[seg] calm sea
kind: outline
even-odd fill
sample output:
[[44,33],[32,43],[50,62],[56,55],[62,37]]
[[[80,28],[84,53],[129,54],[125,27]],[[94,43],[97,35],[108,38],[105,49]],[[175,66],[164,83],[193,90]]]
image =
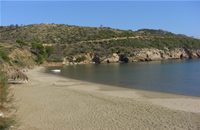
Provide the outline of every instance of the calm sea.
[[[155,91],[188,95],[196,96],[200,96],[200,59],[193,60],[179,60],[157,61],[145,62],[123,63],[102,64],[86,65],[67,66],[57,67],[59,66],[53,67],[47,67],[47,73],[63,76],[69,78],[87,81],[97,83],[117,86],[137,89],[141,89]],[[54,73],[50,71],[53,69],[61,69],[61,73]]]

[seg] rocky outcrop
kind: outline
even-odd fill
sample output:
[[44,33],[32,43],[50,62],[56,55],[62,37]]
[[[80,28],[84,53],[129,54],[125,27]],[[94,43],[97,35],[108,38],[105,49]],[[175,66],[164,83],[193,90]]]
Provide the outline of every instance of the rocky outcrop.
[[200,50],[190,50],[183,48],[177,48],[173,50],[168,50],[167,47],[165,51],[153,48],[150,49],[148,49],[136,50],[134,53],[135,56],[131,57],[126,57],[128,58],[128,62],[145,61],[162,60],[179,59],[197,58],[200,57]]
[[119,57],[118,54],[114,53],[109,57],[107,58],[103,57],[106,58],[102,60],[101,63],[117,63],[119,61]]
[[[68,56],[64,58],[63,63],[65,65],[70,65],[85,64],[95,64],[95,62],[93,60],[95,56],[93,53],[86,53],[88,54],[83,54],[72,56]],[[82,56],[86,57],[86,59],[82,61],[78,62],[76,62],[76,59],[80,57],[82,57]]]
[[137,50],[134,52],[134,56],[132,57],[126,57],[128,58],[128,62],[145,61],[160,60],[164,59],[162,57],[162,53],[164,53],[157,49],[140,49],[142,50]]
[[185,53],[186,51],[190,59],[198,58],[200,53],[200,50],[197,50],[185,49]]
[[[67,65],[86,64],[105,63],[112,63],[125,62],[129,62],[146,61],[165,60],[176,59],[180,59],[199,58],[200,56],[200,50],[196,50],[181,48],[177,48],[173,50],[168,50],[166,47],[165,50],[161,50],[154,48],[144,48],[142,49],[135,49],[133,53],[132,51],[132,56],[128,55],[126,56],[125,54],[121,53],[120,54],[114,53],[109,56],[99,56],[98,54],[90,53],[73,56],[69,57],[65,57],[64,60],[63,64]],[[82,57],[80,56],[84,56],[87,58],[83,61],[79,62],[74,62],[78,57]],[[71,60],[71,61],[69,60],[70,58]]]

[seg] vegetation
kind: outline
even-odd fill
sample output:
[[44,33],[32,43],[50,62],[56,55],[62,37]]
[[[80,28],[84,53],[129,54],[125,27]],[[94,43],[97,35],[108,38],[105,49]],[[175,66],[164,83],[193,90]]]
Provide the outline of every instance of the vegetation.
[[43,64],[44,63],[44,59],[42,55],[40,54],[38,54],[37,57],[36,62],[40,63],[38,64]]
[[54,54],[54,48],[50,46],[47,46],[46,48],[46,52],[48,55],[49,58],[51,54]]
[[79,57],[73,62],[80,62],[86,60],[86,57],[84,56],[80,57]]
[[36,43],[32,42],[31,44],[31,46],[32,44],[31,49],[35,51],[34,52],[38,55],[38,54],[45,55],[46,55],[46,53],[44,49],[44,46],[42,44],[38,43]]
[[[7,77],[5,73],[0,71],[0,111],[4,113],[4,114],[7,113],[12,112],[10,111],[14,109],[14,108],[11,103],[12,103],[13,99],[13,95],[10,95],[10,91],[9,86],[7,83]],[[0,129],[7,129],[11,126],[14,126],[16,124],[14,116],[12,114],[12,116],[0,118]]]
[[[0,26],[0,70],[2,70],[4,62],[7,62],[10,66],[25,67],[38,64],[43,64],[45,60],[51,62],[63,62],[63,57],[68,57],[68,61],[72,62],[80,62],[86,60],[85,56],[78,57],[75,61],[73,61],[73,56],[78,55],[83,55],[88,53],[92,53],[100,57],[107,57],[113,53],[118,53],[121,59],[134,56],[134,52],[136,49],[149,48],[155,48],[166,51],[167,50],[174,50],[175,48],[200,49],[200,39],[196,39],[182,34],[175,34],[171,32],[161,30],[147,29],[141,29],[137,31],[113,29],[108,27],[83,27],[60,24],[34,24],[25,26],[16,24],[17,25],[4,26]],[[12,106],[8,104],[13,100],[13,97],[9,95],[9,87],[6,82],[7,78],[3,72],[0,72],[0,111],[7,112],[12,109]],[[0,129],[5,129],[14,124],[15,122],[14,118],[10,117],[8,118],[0,118]]]
[[130,30],[126,31],[125,30],[113,29],[105,27],[98,28],[96,27],[83,27],[75,26],[60,24],[51,24],[47,25],[43,24],[31,24],[33,25],[22,26],[17,28],[13,27],[3,27],[0,31],[3,38],[3,40],[9,40],[13,41],[17,39],[21,39],[29,43],[34,42],[43,44],[56,43],[65,44],[69,44],[81,41],[93,40],[97,40],[111,38],[119,37],[134,36],[136,33]]
[[24,45],[29,45],[22,40],[19,39],[15,41],[18,43],[19,43],[19,44],[22,49]]
[[31,44],[31,48],[32,50],[37,56],[36,62],[40,63],[38,64],[43,64],[44,62],[44,58],[46,58],[48,53],[48,56],[49,56],[54,53],[54,51],[53,47],[47,47],[45,51],[45,49],[43,45],[39,43],[32,42]]
[[5,62],[9,62],[9,58],[5,52],[5,51],[0,49],[0,58],[2,58]]
[[180,34],[175,34],[167,31],[150,29],[141,29],[137,31],[113,29],[108,27],[83,27],[75,26],[60,24],[31,24],[33,25],[21,26],[14,26],[1,27],[0,29],[1,37],[0,42],[14,45],[16,43],[16,39],[21,39],[27,43],[31,46],[31,50],[37,57],[37,62],[40,63],[45,60],[50,61],[59,61],[63,60],[63,57],[89,53],[93,53],[100,56],[107,56],[113,53],[122,53],[128,56],[133,56],[135,49],[148,48],[155,48],[166,51],[167,49],[172,50],[176,48],[200,49],[200,40]]

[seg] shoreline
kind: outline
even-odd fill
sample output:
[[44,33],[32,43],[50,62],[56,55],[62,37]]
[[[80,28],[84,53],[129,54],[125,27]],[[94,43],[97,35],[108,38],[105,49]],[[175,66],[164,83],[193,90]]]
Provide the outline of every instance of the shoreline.
[[19,109],[16,114],[20,121],[20,125],[19,129],[23,130],[24,129],[170,129],[190,129],[188,128],[197,129],[200,127],[200,97],[187,96],[183,95],[165,93],[133,89],[117,87],[76,80],[48,74],[40,71],[44,71],[45,67],[37,67],[37,68],[30,70],[26,73],[30,80],[28,83],[12,85],[13,92],[17,101],[16,104]]
[[144,61],[146,60],[142,61],[138,61],[128,62],[123,61],[113,62],[107,63],[109,62],[105,63],[92,63],[88,62],[90,63],[80,62],[71,62],[71,64],[67,64],[63,62],[46,62],[44,65],[44,67],[59,66],[69,66],[84,65],[99,64],[117,64],[126,63],[141,62],[147,62],[162,61],[171,61],[175,60],[173,61],[184,60],[197,60],[199,59],[200,61],[200,57],[196,58],[180,58],[168,59],[154,60]]
[[[146,96],[144,95],[148,95],[153,98],[159,97],[160,99],[162,95],[162,98],[177,97],[181,97],[196,98],[200,98],[200,96],[186,95],[185,94],[173,93],[164,92],[149,90],[141,89],[133,88],[123,87],[119,86],[109,85],[98,83],[88,81],[76,79],[71,78],[58,75],[54,75],[52,76],[63,78],[70,79],[75,81],[79,81],[87,83],[95,84],[105,86],[110,87],[114,89],[118,89],[116,88],[120,89],[121,87],[122,91],[124,89],[135,91],[141,95]],[[41,72],[48,75],[52,75],[53,74],[49,74],[43,70],[47,67],[56,67],[54,66],[42,66],[43,68],[39,71]],[[79,64],[82,65],[88,65],[86,64]],[[156,94],[152,96],[150,94]],[[105,90],[106,92],[106,89]]]
[[[144,89],[146,88],[142,89],[129,87],[122,85],[112,85],[108,83],[110,82],[105,82],[107,83],[100,81],[102,82],[99,82],[95,80],[94,81],[86,79],[83,78],[83,79],[78,78],[74,77],[71,78],[70,76],[66,76],[66,77],[67,78],[75,80],[79,80],[85,82],[90,82],[92,83],[105,85],[109,84],[109,86],[118,87],[126,88],[128,89],[132,89],[138,91],[143,91],[156,92],[166,94],[164,93],[168,94],[172,94],[185,96],[194,97],[198,97],[196,98],[200,97],[199,93],[194,91],[193,90],[193,94],[192,92],[188,93],[186,91],[180,92],[174,91],[168,92],[164,90],[165,91],[159,90],[158,90]],[[162,63],[162,64],[165,63],[171,63],[172,60],[174,64],[175,63],[185,63],[183,62],[191,60],[192,62],[195,61],[199,61],[200,59],[175,59],[171,60],[163,60],[151,61],[151,64],[149,60],[148,62],[150,63],[146,63],[149,65],[154,64],[156,65]],[[95,64],[91,65],[93,64],[78,64],[74,65],[59,65],[43,66],[48,68],[54,67],[51,69],[62,69],[59,67],[72,66],[70,67],[77,66],[85,66],[90,65],[88,66],[92,66]],[[143,60],[143,62],[127,63],[129,62],[125,63],[102,63],[102,65],[111,64],[133,64],[137,63],[135,64],[142,63],[143,65],[144,61]],[[51,72],[50,71],[50,70],[47,72],[46,70],[46,73]],[[59,76],[61,77],[65,77],[65,76]],[[56,75],[54,76],[58,76],[60,75]],[[96,65],[98,65],[97,63]]]

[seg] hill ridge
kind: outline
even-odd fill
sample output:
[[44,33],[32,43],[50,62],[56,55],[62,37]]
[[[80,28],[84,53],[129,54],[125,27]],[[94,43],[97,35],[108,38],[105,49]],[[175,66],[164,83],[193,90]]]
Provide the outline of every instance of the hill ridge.
[[190,37],[184,35],[176,34],[167,31],[151,29],[141,29],[137,31],[127,30],[114,29],[107,27],[84,27],[68,25],[60,24],[32,24],[30,25],[18,27],[9,26],[5,27],[0,27],[0,35],[1,33],[0,44],[2,46],[9,45],[12,47],[7,47],[7,52],[9,52],[9,48],[11,51],[13,47],[18,45],[15,40],[20,39],[28,43],[28,47],[25,47],[30,50],[31,43],[33,42],[42,44],[46,47],[49,46],[53,46],[54,50],[54,54],[47,58],[48,61],[62,61],[64,57],[68,57],[86,55],[89,53],[96,55],[99,57],[107,57],[112,56],[113,53],[116,53],[120,56],[129,57],[133,57],[136,53],[138,49],[142,49],[146,48],[147,50],[152,48],[157,49],[163,51],[171,51],[175,50],[179,48],[190,50],[200,50],[200,40]]

